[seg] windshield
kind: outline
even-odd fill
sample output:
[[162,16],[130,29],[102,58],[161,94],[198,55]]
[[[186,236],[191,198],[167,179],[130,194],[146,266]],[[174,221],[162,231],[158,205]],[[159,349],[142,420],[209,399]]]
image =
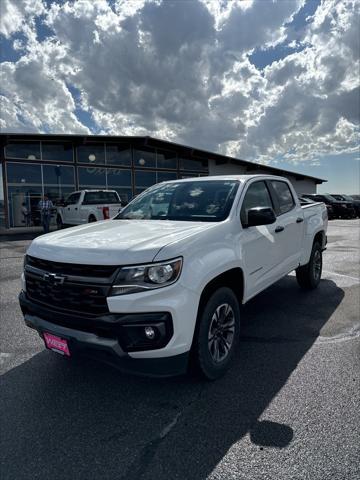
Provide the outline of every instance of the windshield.
[[337,200],[342,201],[346,200],[345,199],[345,196],[336,194],[331,196]]
[[163,183],[152,187],[135,199],[116,216],[115,219],[145,219],[191,221],[207,221],[212,222],[224,220],[229,214],[239,183],[238,181],[223,181],[225,180],[204,181],[196,180],[183,182]]

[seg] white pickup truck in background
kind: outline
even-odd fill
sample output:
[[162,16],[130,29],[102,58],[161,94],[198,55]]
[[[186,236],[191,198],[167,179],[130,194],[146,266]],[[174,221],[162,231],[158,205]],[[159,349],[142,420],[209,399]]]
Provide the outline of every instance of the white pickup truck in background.
[[57,207],[56,220],[59,229],[68,225],[77,225],[110,219],[120,212],[121,208],[121,201],[118,193],[114,190],[82,190],[71,193],[67,198],[62,206]]
[[[192,178],[161,183],[150,188],[134,199],[112,220],[89,224],[40,236],[31,243],[25,258],[20,301],[26,324],[37,330],[48,348],[70,358],[79,352],[119,366],[128,371],[157,375],[172,375],[186,372],[189,367],[194,367],[210,380],[220,377],[230,365],[238,345],[241,325],[241,305],[295,269],[298,283],[303,289],[315,289],[320,282],[322,269],[322,252],[326,246],[327,212],[324,203],[313,203],[302,206],[291,183],[283,177],[260,175]],[[288,302],[286,297],[274,298],[274,303]],[[299,293],[299,301],[307,302],[307,298]],[[82,221],[89,221],[88,211]]]

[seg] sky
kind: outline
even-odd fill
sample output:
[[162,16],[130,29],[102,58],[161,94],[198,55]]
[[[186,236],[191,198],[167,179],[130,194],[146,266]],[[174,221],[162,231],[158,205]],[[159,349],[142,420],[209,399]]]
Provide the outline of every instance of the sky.
[[71,133],[121,135],[147,135],[327,179],[328,183],[318,187],[321,192],[360,193],[359,113],[360,104],[359,91],[360,66],[359,62],[360,0],[354,0],[19,0],[0,0],[0,128],[1,132]]

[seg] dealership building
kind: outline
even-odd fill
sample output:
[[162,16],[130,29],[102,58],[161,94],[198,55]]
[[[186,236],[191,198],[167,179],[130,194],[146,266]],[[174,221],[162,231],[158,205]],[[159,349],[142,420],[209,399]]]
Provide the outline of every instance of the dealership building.
[[124,203],[153,184],[168,180],[211,175],[236,174],[273,174],[287,177],[292,183],[298,193],[315,193],[317,185],[327,180],[246,161],[191,147],[149,137],[28,134],[0,134],[0,230],[37,227],[35,212],[41,196],[46,193],[54,203],[63,201],[69,193],[79,189],[109,189],[116,190]]

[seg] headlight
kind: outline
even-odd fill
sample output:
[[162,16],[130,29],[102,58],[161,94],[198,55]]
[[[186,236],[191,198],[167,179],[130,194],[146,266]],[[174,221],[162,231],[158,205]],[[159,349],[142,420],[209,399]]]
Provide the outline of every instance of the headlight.
[[110,293],[111,296],[129,294],[164,287],[176,282],[180,275],[182,264],[182,257],[165,262],[125,267],[121,268],[118,274]]

